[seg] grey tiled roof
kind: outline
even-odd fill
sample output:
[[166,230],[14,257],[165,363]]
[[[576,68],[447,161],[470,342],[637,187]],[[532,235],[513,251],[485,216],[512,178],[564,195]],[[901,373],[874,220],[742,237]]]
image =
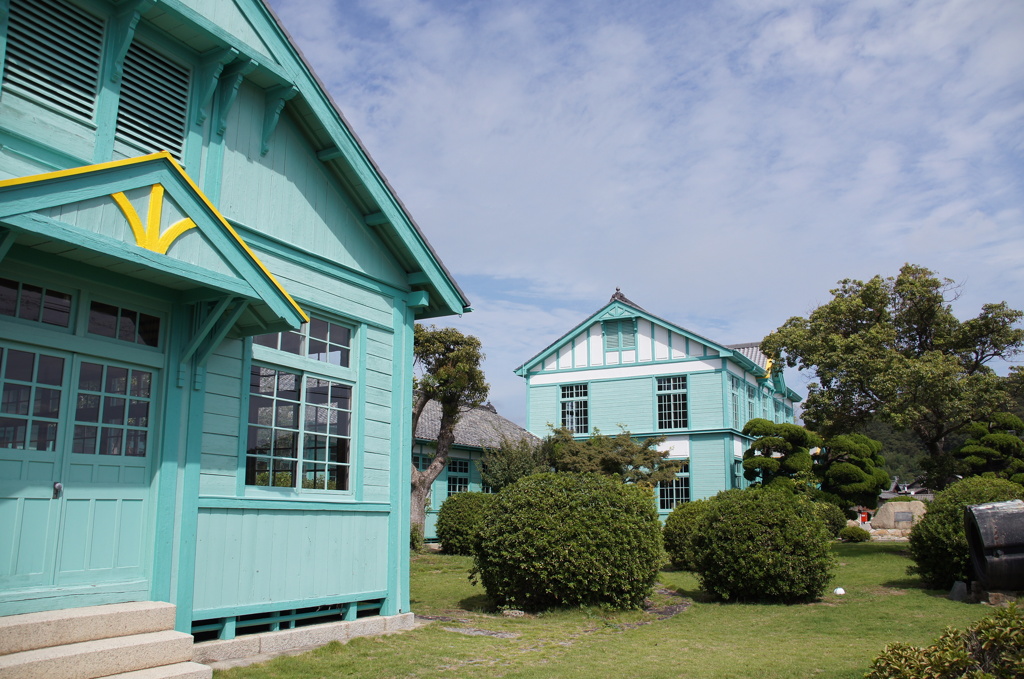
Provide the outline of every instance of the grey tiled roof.
[[[493,406],[486,404],[464,412],[455,428],[455,445],[466,447],[483,448],[493,448],[499,446],[503,436],[510,440],[529,439],[539,442],[538,438],[513,422],[497,414]],[[416,439],[435,441],[440,427],[441,407],[436,401],[431,400],[426,405],[418,423],[416,434]]]
[[730,345],[726,345],[728,349],[735,350],[762,368],[767,370],[767,365],[768,357],[760,351],[760,342],[753,343],[747,343]]

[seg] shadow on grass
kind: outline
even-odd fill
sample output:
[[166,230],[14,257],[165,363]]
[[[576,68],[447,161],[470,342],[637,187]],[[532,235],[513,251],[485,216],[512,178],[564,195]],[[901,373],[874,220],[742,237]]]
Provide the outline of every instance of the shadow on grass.
[[498,613],[497,608],[491,600],[486,594],[479,594],[463,598],[458,604],[461,609],[471,612],[489,614]]
[[833,545],[834,552],[840,560],[874,557],[881,553],[899,556],[909,556],[907,543],[895,542],[864,542],[862,543],[837,543]]

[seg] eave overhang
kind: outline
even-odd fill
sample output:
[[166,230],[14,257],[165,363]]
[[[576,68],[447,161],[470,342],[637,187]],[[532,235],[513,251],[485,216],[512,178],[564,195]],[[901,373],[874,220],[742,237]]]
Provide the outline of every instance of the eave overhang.
[[181,300],[192,302],[233,300],[239,311],[233,319],[233,335],[244,336],[297,328],[309,318],[187,174],[167,152],[0,181],[0,239],[7,253],[13,244],[52,256],[74,260],[176,291]]

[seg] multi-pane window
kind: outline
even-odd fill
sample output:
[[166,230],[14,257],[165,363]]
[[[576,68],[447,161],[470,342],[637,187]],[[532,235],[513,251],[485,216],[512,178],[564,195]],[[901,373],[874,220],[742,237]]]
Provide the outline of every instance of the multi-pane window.
[[730,382],[732,421],[733,427],[738,429],[742,427],[741,416],[741,406],[740,402],[741,396],[741,385],[740,380],[736,377],[730,374],[729,378]]
[[605,347],[607,350],[634,349],[636,346],[636,329],[633,319],[607,321],[603,322],[603,328]]
[[0,448],[26,449],[44,451],[54,450],[57,442],[65,358],[9,348],[0,348]]
[[448,496],[458,493],[468,491],[469,483],[469,460],[450,459],[448,465],[448,475],[447,479],[448,491]]
[[254,338],[254,343],[258,345],[309,358],[309,359],[342,367],[348,367],[350,362],[352,332],[349,327],[314,318],[296,331],[259,335]]
[[561,426],[574,433],[586,434],[589,430],[588,403],[588,386],[583,384],[561,386]]
[[88,328],[89,333],[116,339],[121,341],[155,347],[159,346],[160,332],[160,319],[155,316],[129,309],[94,301],[90,305]]
[[0,278],[0,315],[18,318],[24,320],[68,328],[70,324],[72,299],[70,294],[19,282],[10,279]]
[[328,490],[348,490],[350,486],[352,386],[340,382],[267,366],[254,365],[251,370],[246,469],[246,485]]
[[658,429],[679,429],[688,427],[687,404],[687,382],[685,376],[657,377]]
[[74,434],[72,453],[143,457],[147,454],[152,406],[153,372],[88,362],[82,362],[78,376]]
[[752,385],[746,385],[747,397],[747,407],[748,413],[747,421],[757,418],[757,396],[758,396],[756,388]]
[[671,510],[677,505],[681,503],[689,502],[689,476],[681,476],[670,482],[659,484],[659,506],[661,510]]

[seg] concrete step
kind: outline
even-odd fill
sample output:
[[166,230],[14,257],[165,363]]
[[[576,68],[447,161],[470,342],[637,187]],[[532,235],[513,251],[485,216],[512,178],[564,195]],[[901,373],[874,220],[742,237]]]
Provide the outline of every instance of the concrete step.
[[126,603],[67,609],[0,617],[0,656],[47,647],[174,629],[175,605],[163,602],[132,602]]
[[0,679],[91,679],[191,661],[193,636],[175,631],[159,631],[120,637],[94,640],[52,647],[41,648],[0,656]]
[[170,665],[140,670],[109,676],[103,679],[211,679],[213,670],[208,666],[193,662],[184,662]]

